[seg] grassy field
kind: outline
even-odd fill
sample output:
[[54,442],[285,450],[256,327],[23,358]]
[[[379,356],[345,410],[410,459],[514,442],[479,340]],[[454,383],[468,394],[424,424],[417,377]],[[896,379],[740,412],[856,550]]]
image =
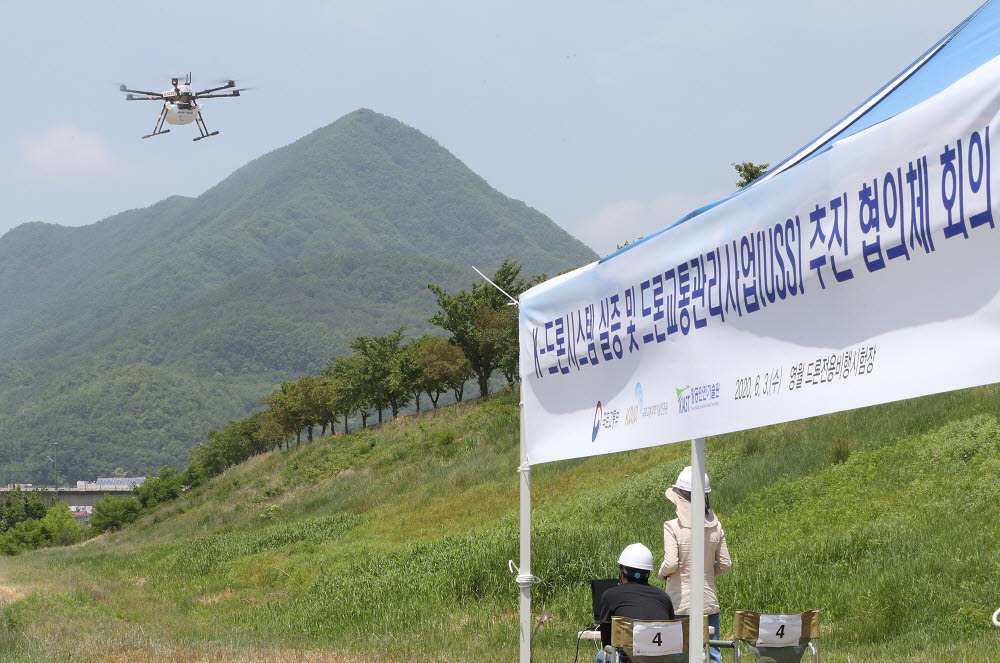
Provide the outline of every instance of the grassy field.
[[[0,661],[514,661],[517,656],[517,592],[506,561],[517,558],[517,399],[510,392],[481,403],[468,403],[253,459],[119,531],[71,548],[46,550],[0,560]],[[821,611],[823,660],[841,662],[998,660],[1000,633],[989,617],[1000,604],[1000,488],[1000,390],[987,387],[822,417],[708,440],[712,501],[726,530],[735,569],[719,581],[724,636],[732,627],[732,610]],[[662,552],[662,522],[674,516],[663,491],[689,459],[689,447],[681,445],[533,467],[533,572],[543,580],[534,591],[536,614],[548,609],[553,618],[537,632],[535,661],[572,661],[576,630],[590,620],[588,579],[613,575],[618,551],[637,539]]]

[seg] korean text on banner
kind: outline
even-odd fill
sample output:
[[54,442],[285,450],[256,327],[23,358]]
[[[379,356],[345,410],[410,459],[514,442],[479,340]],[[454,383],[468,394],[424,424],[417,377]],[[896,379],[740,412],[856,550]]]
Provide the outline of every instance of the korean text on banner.
[[991,158],[1000,106],[1000,60],[995,58],[929,99],[892,118],[839,141],[799,165],[617,255],[543,283],[522,295],[520,312],[521,366],[529,460],[531,464],[659,445],[1000,380],[1000,260],[1000,231],[992,205],[997,176]]

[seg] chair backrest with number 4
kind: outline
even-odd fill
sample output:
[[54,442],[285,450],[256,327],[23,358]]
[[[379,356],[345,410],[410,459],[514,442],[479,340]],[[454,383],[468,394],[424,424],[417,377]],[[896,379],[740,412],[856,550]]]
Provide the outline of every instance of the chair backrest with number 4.
[[734,640],[747,646],[753,654],[755,663],[798,663],[807,649],[811,650],[813,661],[818,661],[818,649],[816,641],[819,635],[819,610],[813,610],[796,614],[770,614],[736,610],[734,622]]
[[[615,615],[612,619],[611,642],[614,647],[622,649],[633,663],[688,663],[688,620],[667,620],[661,621],[637,620]],[[703,642],[708,643],[708,623],[706,618],[704,622],[704,631]]]

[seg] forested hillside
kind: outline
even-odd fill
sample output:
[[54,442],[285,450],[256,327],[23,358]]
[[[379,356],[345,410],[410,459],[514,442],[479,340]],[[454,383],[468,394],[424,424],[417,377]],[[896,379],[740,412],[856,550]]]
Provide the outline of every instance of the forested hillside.
[[252,162],[197,198],[172,197],[146,209],[128,211],[90,226],[67,228],[39,223],[25,224],[0,237],[0,482],[51,480],[50,446],[58,441],[63,479],[88,478],[120,468],[132,474],[151,472],[164,463],[180,464],[210,429],[243,415],[279,382],[318,369],[331,356],[345,351],[353,336],[385,332],[406,325],[414,335],[429,330],[435,300],[426,283],[452,288],[469,284],[472,264],[492,271],[507,257],[521,260],[525,274],[552,273],[588,262],[597,256],[539,212],[494,190],[435,141],[393,119],[363,109]]

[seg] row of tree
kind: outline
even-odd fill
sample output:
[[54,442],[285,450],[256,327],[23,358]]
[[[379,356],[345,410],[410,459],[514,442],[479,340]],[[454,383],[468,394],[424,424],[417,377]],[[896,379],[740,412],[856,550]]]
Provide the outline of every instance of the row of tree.
[[545,277],[521,278],[519,263],[506,260],[493,275],[493,285],[483,282],[453,294],[434,284],[427,285],[436,297],[439,309],[429,321],[450,333],[449,337],[427,335],[407,341],[405,326],[383,336],[358,336],[350,343],[351,353],[330,358],[319,375],[307,375],[285,383],[261,401],[266,407],[241,420],[231,421],[219,430],[210,430],[206,441],[193,451],[190,465],[180,476],[185,484],[194,484],[252,456],[288,445],[293,438],[300,444],[303,431],[311,442],[317,427],[322,435],[342,421],[344,433],[349,432],[349,419],[357,417],[365,428],[373,417],[381,424],[387,412],[394,418],[412,403],[419,413],[424,395],[435,409],[442,395],[449,393],[462,402],[466,383],[474,377],[478,384],[480,397],[488,395],[490,379],[498,372],[512,385],[518,380],[517,310],[507,295],[514,298]]

